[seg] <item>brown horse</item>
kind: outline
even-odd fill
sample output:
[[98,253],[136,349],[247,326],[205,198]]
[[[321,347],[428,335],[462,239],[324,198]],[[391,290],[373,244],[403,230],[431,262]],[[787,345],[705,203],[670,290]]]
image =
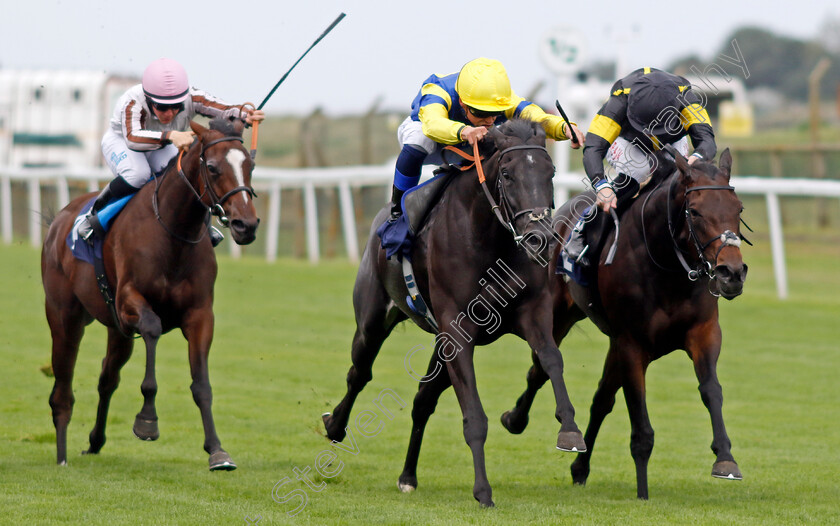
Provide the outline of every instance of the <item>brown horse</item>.
[[[584,445],[564,383],[562,357],[552,338],[551,298],[544,266],[535,263],[541,256],[547,265],[548,242],[534,246],[531,242],[542,234],[552,204],[554,167],[544,145],[546,136],[539,125],[515,119],[491,130],[486,139],[495,150],[484,163],[486,186],[480,186],[475,167],[454,177],[415,238],[412,260],[417,285],[437,321],[437,328],[409,307],[400,263],[394,258],[387,260],[373,229],[356,278],[353,296],[357,327],[352,345],[352,365],[347,376],[347,393],[331,414],[323,415],[328,439],[343,441],[354,400],[372,377],[372,366],[381,346],[397,323],[409,318],[425,331],[435,334],[435,352],[427,374],[421,380],[412,411],[413,425],[405,468],[398,482],[404,492],[417,488],[416,467],[425,425],[435,408],[440,394],[452,384],[462,410],[464,438],[472,453],[475,473],[474,496],[482,506],[493,506],[491,488],[485,471],[484,448],[489,423],[478,396],[473,359],[475,346],[489,344],[505,334],[515,334],[526,340],[552,381],[556,402],[556,419],[561,422],[557,448],[570,451],[581,451]],[[388,216],[388,208],[381,210],[373,224],[378,225]],[[494,212],[500,209],[506,218],[504,222]]]
[[[584,437],[588,450],[577,457],[571,468],[574,483],[584,485],[590,472],[590,459],[601,423],[614,406],[617,389],[622,388],[631,420],[631,452],[636,468],[638,498],[648,499],[647,466],[655,441],[645,402],[645,373],[650,362],[680,348],[693,360],[702,400],[711,415],[713,434],[712,449],[716,456],[712,476],[738,480],[743,478],[732,455],[722,415],[722,391],[715,372],[723,335],[718,321],[718,296],[731,300],[742,292],[747,272],[739,247],[742,205],[729,181],[732,160],[728,149],[721,153],[719,167],[707,162],[689,163],[675,151],[677,170],[669,177],[657,177],[642,191],[624,214],[614,264],[605,265],[605,250],[588,289],[557,274],[552,281],[554,304],[554,335],[558,345],[576,322],[587,316],[611,339],[602,377],[592,403],[589,423]],[[502,415],[502,423],[511,433],[521,433],[528,423],[528,411],[536,393],[548,378],[536,358],[527,376],[527,389],[513,409]],[[563,206],[555,217],[559,239],[565,239],[576,219],[572,213],[578,201],[593,198],[584,193]],[[559,243],[554,250],[555,262],[563,247]]]
[[92,193],[74,200],[53,219],[42,249],[42,276],[46,299],[46,313],[52,335],[52,365],[56,381],[49,399],[56,431],[57,463],[66,464],[67,427],[71,418],[74,397],[71,384],[78,350],[85,326],[96,320],[108,327],[107,349],[98,386],[100,401],[87,453],[99,453],[105,442],[105,428],[110,399],[119,382],[119,372],[132,353],[135,331],[143,338],[146,348],[146,370],[141,389],[145,401],[132,430],[142,440],[156,440],[159,435],[155,405],[156,392],[155,355],[159,336],[178,327],[188,341],[193,397],[201,412],[210,469],[235,470],[235,464],[221,447],[211,412],[212,396],[208,373],[208,355],[214,328],[213,289],[218,267],[205,224],[212,212],[229,224],[235,243],[246,244],[253,242],[258,224],[251,185],[252,161],[241,143],[242,128],[227,121],[213,121],[209,130],[192,122],[197,139],[183,156],[173,159],[163,175],[141,189],[114,220],[104,242],[102,257],[108,281],[113,285],[116,321],[98,288],[93,265],[75,258],[65,241],[81,208],[93,197]]

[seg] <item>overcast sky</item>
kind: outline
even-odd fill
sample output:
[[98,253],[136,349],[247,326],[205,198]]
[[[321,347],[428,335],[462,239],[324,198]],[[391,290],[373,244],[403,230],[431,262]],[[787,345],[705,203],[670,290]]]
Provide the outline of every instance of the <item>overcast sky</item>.
[[0,17],[0,67],[7,69],[88,69],[139,76],[150,61],[166,55],[183,63],[193,84],[232,103],[249,101],[259,104],[289,67],[342,11],[348,16],[305,57],[265,107],[270,113],[307,113],[319,105],[331,114],[363,112],[381,95],[384,108],[407,110],[422,80],[430,74],[455,72],[466,62],[481,55],[504,62],[515,90],[523,95],[543,79],[547,82],[545,99],[552,99],[553,75],[538,56],[539,45],[555,27],[576,28],[591,59],[613,59],[621,49],[629,67],[651,66],[664,67],[673,59],[694,53],[708,60],[736,28],[750,24],[798,38],[813,38],[826,16],[840,17],[840,8],[835,0],[767,0],[761,3],[715,0],[684,2],[660,2],[528,0],[415,1],[249,0],[158,1],[82,0],[18,0],[5,2]]

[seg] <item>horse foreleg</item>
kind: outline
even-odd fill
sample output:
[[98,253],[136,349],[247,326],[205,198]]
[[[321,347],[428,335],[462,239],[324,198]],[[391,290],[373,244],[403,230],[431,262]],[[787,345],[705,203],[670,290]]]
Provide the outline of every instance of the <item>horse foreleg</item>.
[[528,415],[536,394],[549,378],[540,364],[536,351],[532,351],[532,357],[533,363],[528,372],[526,378],[527,385],[525,391],[517,400],[514,408],[502,414],[501,421],[503,427],[513,434],[519,434],[523,432],[527,426],[529,419]]
[[412,415],[412,430],[403,471],[398,480],[398,486],[401,491],[406,493],[415,490],[418,485],[416,473],[421,446],[426,425],[430,417],[434,412],[440,396],[451,384],[449,375],[435,352],[430,361],[427,372],[420,384],[414,400]]
[[[373,364],[383,343],[397,323],[406,318],[402,313],[392,318],[388,316],[387,306],[390,300],[379,282],[366,275],[358,277],[354,290],[354,305],[356,312],[357,327],[352,341],[351,354],[352,365],[348,371],[346,379],[347,391],[340,403],[333,409],[332,413],[324,413],[322,417],[328,439],[339,442],[345,439],[350,413],[357,397],[372,377]],[[360,272],[364,272],[363,267]]]
[[52,367],[55,379],[53,388],[49,398],[53,421],[56,431],[56,439],[57,461],[58,465],[66,465],[67,461],[66,447],[67,439],[67,430],[72,414],[75,399],[73,394],[72,383],[74,369],[81,339],[84,333],[84,314],[78,302],[71,306],[54,306],[48,296],[46,304],[46,313],[51,331],[52,341]]
[[463,430],[465,440],[472,453],[474,466],[475,480],[473,491],[474,498],[484,507],[493,507],[492,490],[487,478],[484,451],[488,428],[488,420],[481,403],[477,389],[473,359],[474,347],[470,345],[464,345],[452,360],[447,363],[450,379],[454,388],[463,416]]
[[105,431],[110,400],[120,381],[120,371],[130,357],[133,349],[133,339],[122,336],[116,328],[108,328],[108,349],[102,364],[102,370],[99,381],[98,390],[100,396],[95,425],[89,436],[90,448],[82,454],[97,454],[104,445],[106,440]]
[[601,426],[605,418],[613,409],[615,402],[615,394],[621,386],[621,374],[618,361],[618,356],[612,345],[606,359],[602,375],[590,408],[590,417],[584,437],[587,448],[586,452],[579,454],[571,466],[572,479],[575,484],[585,485],[590,472],[590,463],[596,439]]
[[732,480],[741,480],[743,477],[731,453],[731,443],[726,431],[722,411],[722,389],[717,377],[716,368],[721,346],[721,333],[719,325],[715,322],[711,322],[711,326],[707,325],[701,325],[688,332],[687,339],[687,352],[693,361],[696,375],[698,379],[701,398],[711,417],[713,436],[711,448],[717,457],[712,470],[712,476]]
[[128,285],[118,292],[117,303],[120,307],[120,317],[125,327],[135,330],[140,334],[144,341],[146,349],[146,362],[144,378],[141,384],[141,392],[144,398],[143,408],[136,416],[133,431],[135,435],[142,440],[152,441],[159,438],[158,419],[155,406],[155,399],[157,391],[157,385],[155,371],[156,345],[162,333],[162,324],[160,319],[153,311],[140,294]]
[[651,425],[646,405],[645,373],[649,362],[639,347],[634,343],[622,342],[620,352],[624,358],[621,364],[623,371],[623,390],[631,425],[630,450],[635,464],[637,484],[637,498],[648,500],[648,491],[647,468],[654,444],[654,432]]
[[216,431],[212,410],[212,390],[209,378],[208,363],[208,357],[213,335],[214,321],[212,310],[203,309],[192,312],[186,318],[181,330],[188,342],[189,350],[189,359],[192,381],[190,388],[195,402],[200,411],[205,436],[204,449],[209,455],[209,467],[210,471],[221,470],[233,470],[237,467],[229,455],[222,447]]
[[552,327],[551,311],[547,308],[536,309],[535,315],[526,318],[533,324],[525,327],[525,333],[526,339],[537,357],[540,365],[551,381],[555,397],[556,406],[555,417],[561,425],[556,446],[560,451],[579,452],[586,451],[586,445],[582,435],[575,421],[575,411],[568,394],[563,375],[564,371],[564,365],[562,355],[554,341],[551,331]]
[[[532,358],[533,364],[526,376],[527,387],[525,392],[519,397],[514,408],[504,413],[501,418],[502,425],[510,432],[514,434],[521,434],[525,429],[529,421],[528,414],[536,394],[549,379],[548,375],[542,367],[537,353],[532,349]],[[554,340],[558,346],[568,333],[572,326],[583,317],[582,313],[572,305],[565,310],[554,308]]]

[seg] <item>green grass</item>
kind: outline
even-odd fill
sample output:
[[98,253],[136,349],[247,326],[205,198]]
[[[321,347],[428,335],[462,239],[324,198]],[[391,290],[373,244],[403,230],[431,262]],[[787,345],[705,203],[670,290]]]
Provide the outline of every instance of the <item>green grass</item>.
[[[410,429],[410,405],[417,385],[404,371],[403,358],[412,347],[431,344],[429,336],[412,326],[402,325],[387,341],[374,368],[374,379],[358,399],[354,413],[377,409],[372,400],[384,389],[393,389],[406,403],[374,438],[357,436],[357,456],[331,448],[323,435],[320,416],[342,398],[354,325],[350,295],[356,268],[339,260],[315,266],[287,259],[271,266],[255,258],[221,259],[215,306],[216,328],[210,363],[217,430],[240,469],[219,473],[208,473],[200,417],[190,395],[186,345],[179,331],[163,336],[158,350],[157,373],[161,439],[144,443],[132,436],[131,425],[140,408],[144,355],[140,341],[111,403],[106,445],[99,456],[81,456],[94,420],[105,331],[98,325],[89,326],[79,354],[74,385],[76,404],[68,441],[68,467],[55,466],[54,432],[47,399],[53,383],[39,369],[49,361],[50,338],[44,317],[38,251],[24,245],[0,246],[0,363],[4,372],[0,385],[0,524],[241,524],[260,515],[262,524],[826,524],[838,522],[840,455],[840,395],[837,387],[840,304],[840,245],[786,239],[791,296],[785,303],[776,299],[768,245],[759,236],[757,246],[743,249],[751,269],[744,296],[720,305],[725,344],[718,369],[725,396],[724,412],[735,456],[746,478],[741,482],[713,480],[710,419],[700,400],[691,364],[682,352],[655,361],[648,373],[648,403],[657,441],[649,469],[651,501],[638,502],[629,447],[629,423],[622,400],[602,427],[587,487],[572,486],[568,469],[573,456],[554,450],[557,429],[548,388],[536,398],[528,431],[518,437],[507,434],[497,420],[522,391],[530,356],[523,343],[509,336],[477,353],[477,378],[490,425],[485,457],[497,508],[483,511],[472,498],[473,471],[469,451],[463,440],[460,411],[451,390],[445,393],[427,429],[416,493],[403,495],[396,488]],[[569,392],[583,427],[601,369],[607,340],[587,322],[574,330],[563,346]],[[334,449],[343,464],[339,476],[325,480],[314,474],[314,484],[327,483],[321,492],[312,491],[295,479],[294,469],[312,468],[320,452]],[[277,503],[272,498],[272,488],[286,476],[292,481],[278,491],[306,490],[309,502],[295,517],[286,516],[297,502]]]

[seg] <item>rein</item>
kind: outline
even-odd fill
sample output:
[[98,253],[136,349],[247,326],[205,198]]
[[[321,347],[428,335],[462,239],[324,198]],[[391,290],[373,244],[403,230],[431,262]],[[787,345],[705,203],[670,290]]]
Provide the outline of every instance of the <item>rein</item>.
[[[231,141],[244,142],[241,137],[223,137],[209,142],[203,145],[200,155],[199,171],[201,175],[204,187],[202,193],[198,192],[183,171],[181,164],[184,150],[179,151],[176,163],[178,174],[192,192],[196,199],[205,209],[205,222],[209,221],[210,216],[217,216],[221,224],[226,227],[230,224],[224,212],[223,204],[235,194],[243,191],[255,198],[257,194],[252,187],[242,186],[237,186],[219,198],[212,188],[210,183],[206,161],[204,157],[205,152],[212,146],[222,142]],[[191,244],[197,244],[208,234],[206,229],[198,238],[191,240],[181,236],[169,228],[163,221],[159,213],[158,198],[159,186],[157,177],[155,177],[155,189],[153,193],[153,208],[157,220],[170,235],[183,242]],[[203,199],[205,194],[209,195],[211,204],[206,206]]]
[[[526,209],[515,213],[510,205],[502,183],[501,168],[501,162],[499,169],[500,173],[497,179],[497,186],[499,190],[499,199],[501,206],[497,203],[488,187],[482,164],[482,158],[478,149],[478,143],[473,143],[473,156],[470,156],[461,150],[450,145],[444,148],[473,163],[458,168],[463,172],[475,166],[480,184],[493,213],[504,228],[511,233],[515,242],[518,246],[524,238],[524,234],[518,234],[514,225],[515,220],[528,213],[530,222],[536,222],[546,218],[550,215],[550,209],[546,209],[538,214],[534,214],[534,209]],[[506,153],[516,150],[535,149],[548,153],[544,146],[522,144],[510,147],[499,152],[499,162]]]

